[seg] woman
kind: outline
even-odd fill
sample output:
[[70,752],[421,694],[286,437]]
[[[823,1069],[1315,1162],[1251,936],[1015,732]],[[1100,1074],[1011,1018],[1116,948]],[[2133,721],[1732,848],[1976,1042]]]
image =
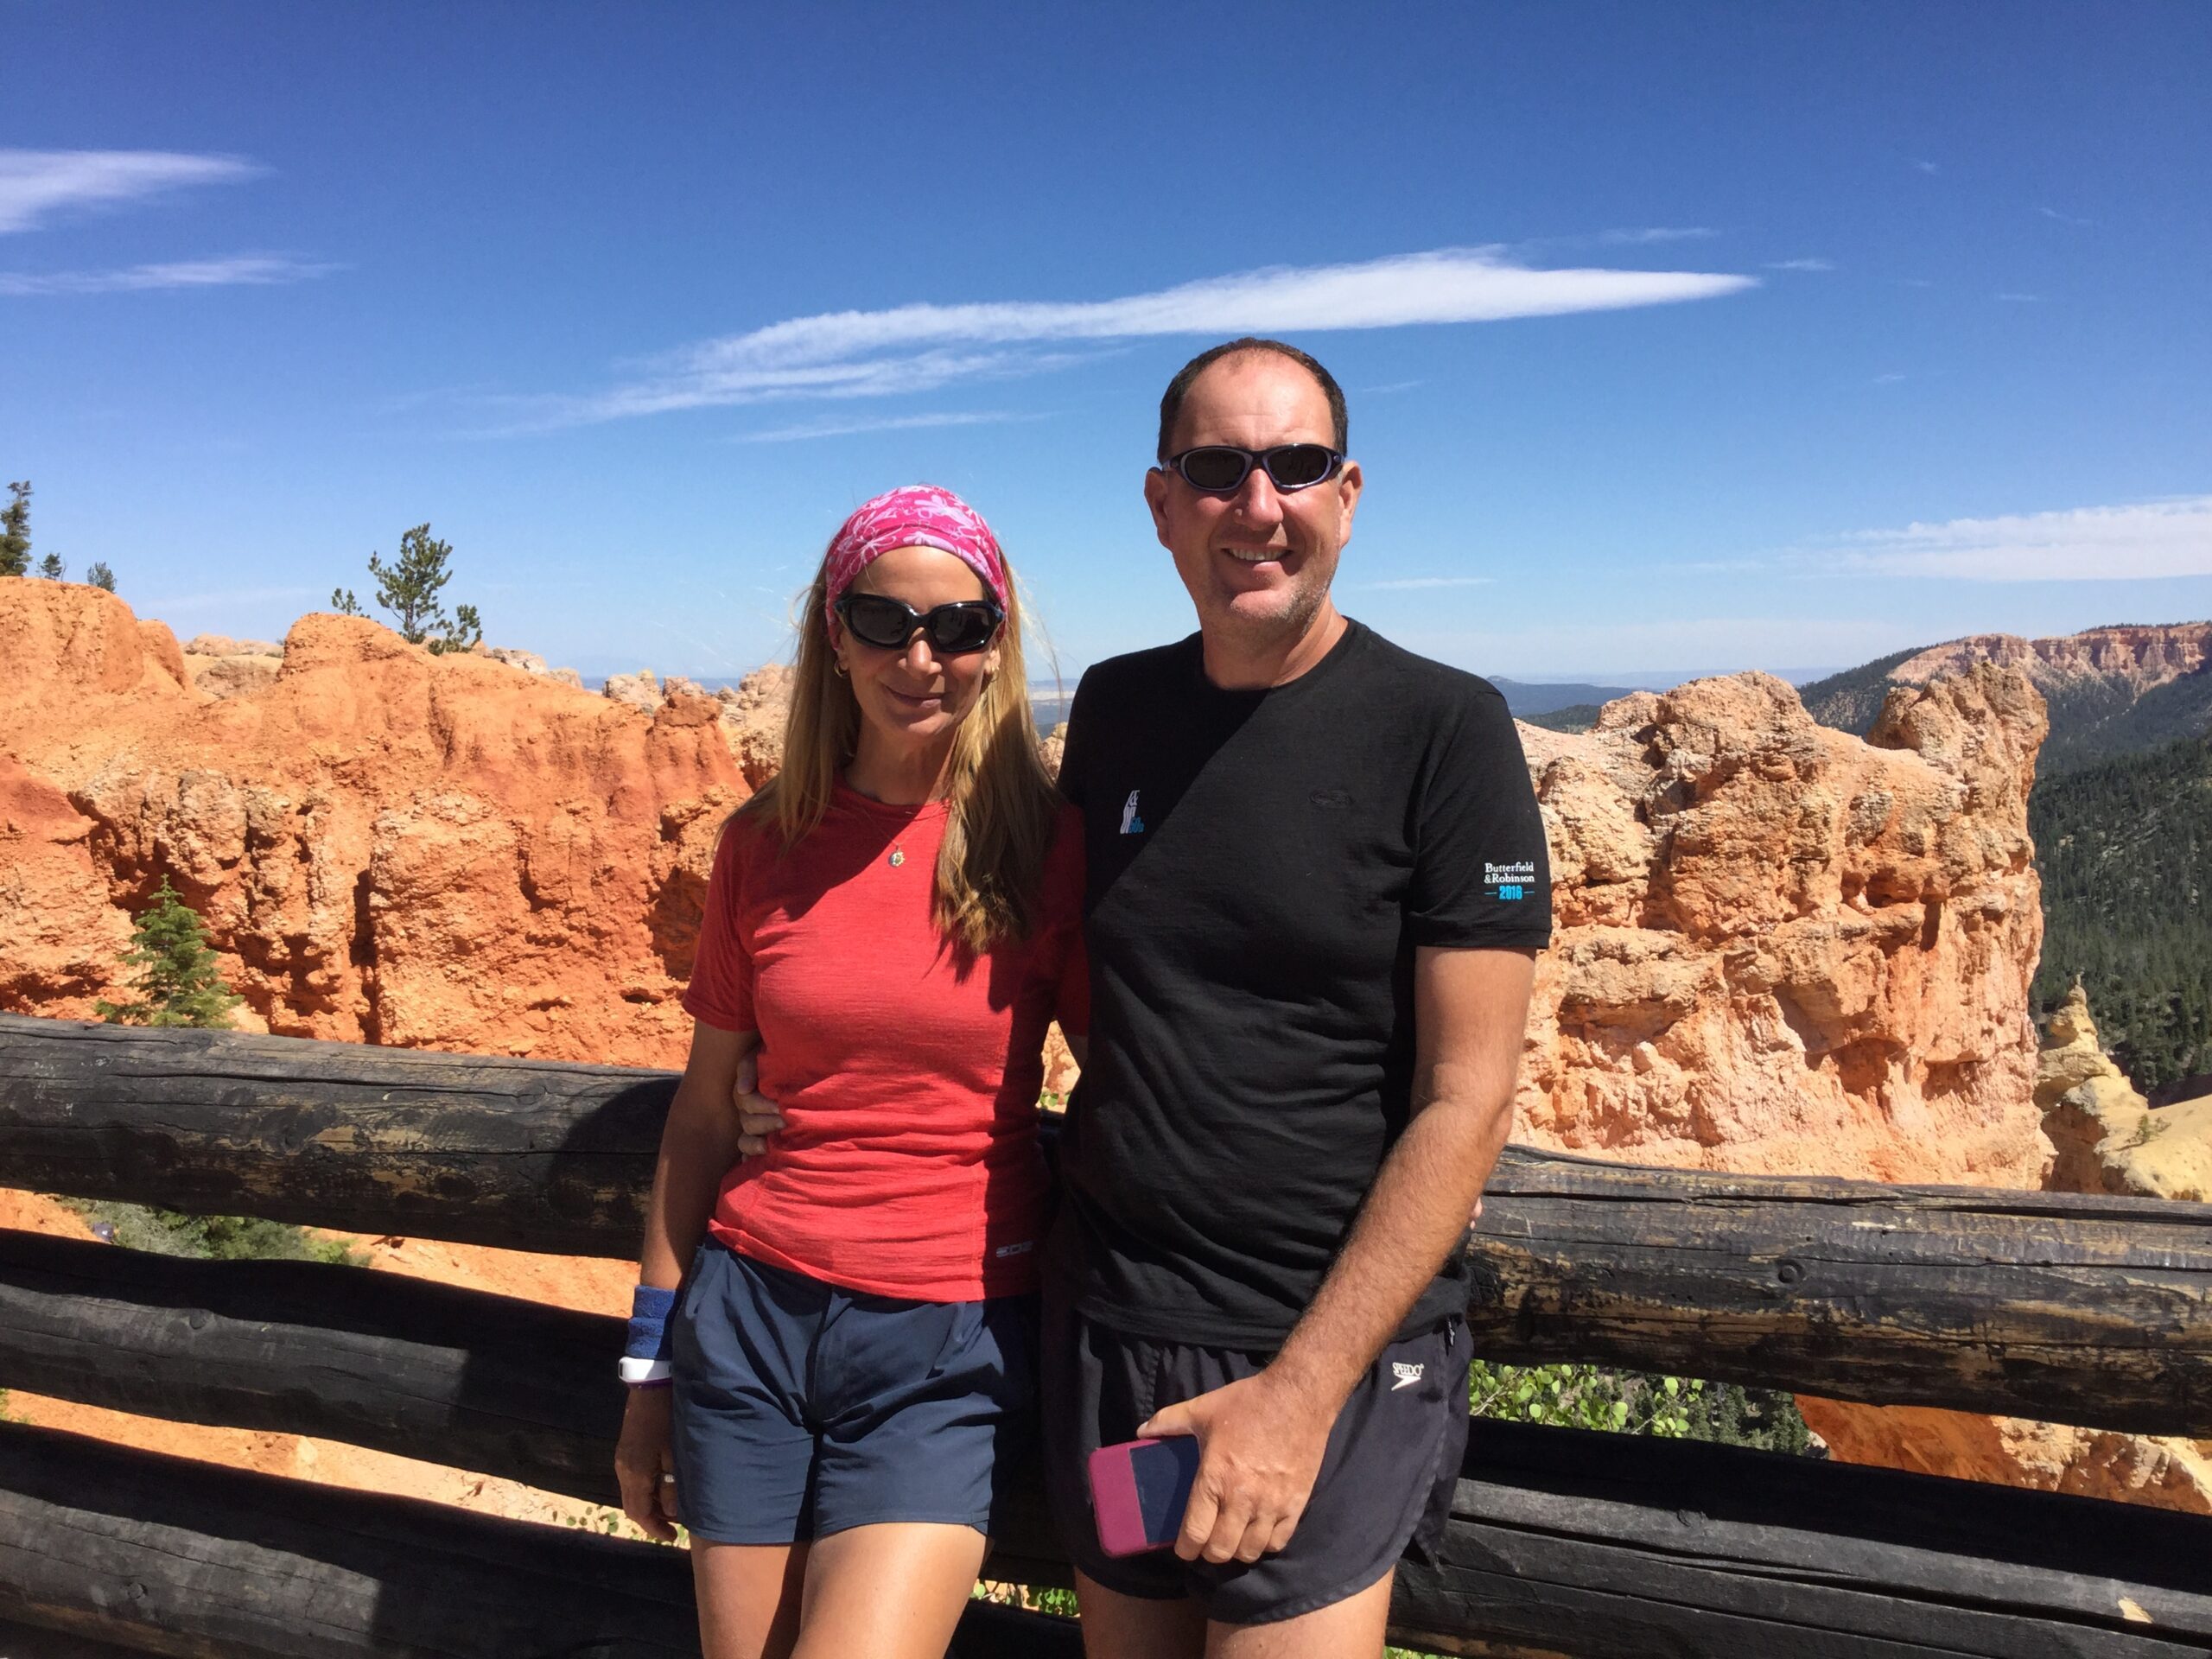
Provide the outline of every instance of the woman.
[[[716,855],[687,1007],[696,1028],[657,1164],[625,1377],[632,1382],[617,1459],[626,1512],[655,1537],[688,1526],[708,1659],[791,1654],[938,1656],[944,1649],[982,1561],[995,1476],[1031,1429],[1036,1252],[1046,1199],[1035,1113],[1047,1020],[1085,1025],[1079,936],[1081,842],[1035,753],[1012,573],[982,518],[948,491],[912,486],[857,509],[830,543],[805,606],[782,772],[732,817]],[[757,1049],[759,1089],[783,1115],[760,1155],[741,1159],[732,1084]]]

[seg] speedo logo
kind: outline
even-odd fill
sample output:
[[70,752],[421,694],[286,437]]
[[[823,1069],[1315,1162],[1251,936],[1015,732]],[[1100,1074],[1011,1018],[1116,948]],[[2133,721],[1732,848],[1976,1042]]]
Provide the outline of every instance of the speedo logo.
[[1034,1248],[1034,1240],[999,1246],[994,1253],[995,1258],[1003,1259],[1019,1256],[1032,1252]]
[[1395,1378],[1390,1391],[1397,1391],[1419,1384],[1424,1374],[1426,1364],[1401,1362],[1392,1362],[1392,1371]]

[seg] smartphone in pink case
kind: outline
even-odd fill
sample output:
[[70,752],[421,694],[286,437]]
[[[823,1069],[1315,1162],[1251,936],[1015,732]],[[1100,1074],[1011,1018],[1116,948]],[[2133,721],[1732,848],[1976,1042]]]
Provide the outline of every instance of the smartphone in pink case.
[[1106,1555],[1117,1557],[1132,1555],[1171,1546],[1179,1532],[1199,1459],[1199,1445],[1195,1436],[1141,1440],[1102,1447],[1090,1455],[1087,1471],[1100,1544]]

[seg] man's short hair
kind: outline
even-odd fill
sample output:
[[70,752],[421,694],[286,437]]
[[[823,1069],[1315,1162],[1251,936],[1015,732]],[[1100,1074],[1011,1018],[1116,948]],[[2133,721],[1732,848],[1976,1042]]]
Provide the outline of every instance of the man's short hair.
[[1246,336],[1211,347],[1186,363],[1170,382],[1160,403],[1157,460],[1166,461],[1190,386],[1208,367],[1225,357],[1249,353],[1270,353],[1292,361],[1313,376],[1325,396],[1332,423],[1334,448],[1340,452],[1348,452],[1348,415],[1344,392],[1337,381],[1318,360],[1296,346],[1272,339]]

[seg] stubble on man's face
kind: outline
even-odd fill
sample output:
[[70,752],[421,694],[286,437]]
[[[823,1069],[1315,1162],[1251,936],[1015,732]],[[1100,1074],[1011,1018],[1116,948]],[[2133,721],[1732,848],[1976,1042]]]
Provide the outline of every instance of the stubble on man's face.
[[[1159,538],[1170,553],[1208,637],[1249,652],[1286,645],[1302,637],[1326,606],[1339,554],[1349,536],[1361,481],[1357,467],[1349,463],[1336,479],[1288,494],[1278,491],[1263,468],[1256,466],[1233,495],[1210,495],[1194,490],[1178,476],[1156,471],[1147,475],[1146,492]],[[1334,448],[1334,429],[1325,395],[1310,372],[1274,353],[1249,353],[1222,359],[1209,367],[1188,390],[1171,453],[1209,444],[1229,444],[1255,451],[1303,442]]]

